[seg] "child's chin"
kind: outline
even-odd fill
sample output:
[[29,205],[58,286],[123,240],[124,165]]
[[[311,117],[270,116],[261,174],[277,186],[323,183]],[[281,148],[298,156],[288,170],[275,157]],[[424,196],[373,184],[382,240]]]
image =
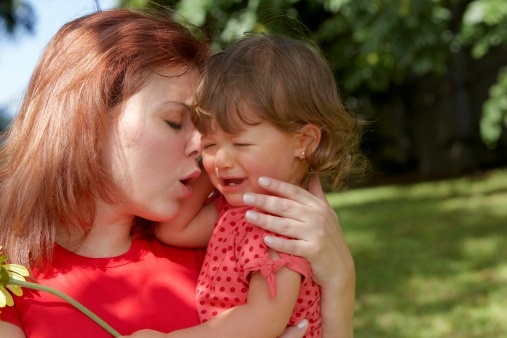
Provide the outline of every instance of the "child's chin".
[[239,195],[233,196],[229,196],[225,195],[225,197],[228,203],[233,206],[238,207],[243,206],[245,205],[242,199],[242,196],[237,196]]

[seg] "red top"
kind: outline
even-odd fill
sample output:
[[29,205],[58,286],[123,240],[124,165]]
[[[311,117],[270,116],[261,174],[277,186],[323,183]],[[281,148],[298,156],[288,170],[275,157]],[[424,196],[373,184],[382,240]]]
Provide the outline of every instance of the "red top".
[[317,284],[311,279],[312,273],[310,265],[304,258],[280,253],[280,259],[276,260],[269,258],[269,251],[263,242],[263,238],[268,234],[265,230],[249,224],[244,217],[247,210],[253,209],[249,206],[235,207],[228,204],[223,196],[219,196],[214,202],[219,215],[207,250],[205,259],[199,278],[197,290],[197,306],[202,323],[235,306],[245,304],[247,300],[250,273],[260,271],[268,281],[273,296],[276,289],[274,274],[280,267],[285,266],[303,275],[300,291],[289,324],[294,325],[304,318],[310,321],[310,326],[305,337],[321,337],[320,298],[320,290]]
[[[141,329],[152,329],[163,332],[169,332],[199,324],[195,303],[195,291],[197,279],[204,255],[202,250],[181,249],[164,245],[157,241],[134,240],[128,252],[120,256],[112,258],[89,258],[76,255],[57,245],[55,248],[53,268],[50,274],[43,275],[33,272],[38,283],[53,287],[69,295],[84,305],[122,334],[130,334]],[[32,291],[25,288],[21,297],[13,296],[16,305],[0,309],[0,319],[21,326],[27,337],[34,338],[84,337],[108,338],[112,336],[83,314],[63,300],[45,292]]]

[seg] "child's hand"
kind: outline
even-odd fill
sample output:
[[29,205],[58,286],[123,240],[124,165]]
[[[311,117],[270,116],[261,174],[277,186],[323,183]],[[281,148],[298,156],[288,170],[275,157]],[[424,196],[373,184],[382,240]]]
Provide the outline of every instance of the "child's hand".
[[[134,334],[118,337],[121,338],[166,338],[167,336],[166,334],[152,330],[144,329],[146,330],[140,330],[133,333]],[[286,338],[292,338],[292,336],[290,336]],[[296,337],[300,337],[298,336],[293,336]]]

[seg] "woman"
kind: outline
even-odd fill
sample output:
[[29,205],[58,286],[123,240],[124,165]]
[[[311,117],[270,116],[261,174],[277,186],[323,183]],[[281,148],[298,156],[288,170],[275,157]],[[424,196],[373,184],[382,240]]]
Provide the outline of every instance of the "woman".
[[[204,251],[168,247],[148,238],[146,230],[157,223],[187,216],[187,210],[202,205],[207,192],[191,190],[197,179],[205,179],[196,161],[200,154],[199,136],[187,114],[203,62],[209,54],[208,47],[175,21],[164,16],[119,9],[92,14],[66,24],[51,41],[34,72],[20,110],[0,148],[0,220],[0,244],[6,248],[11,261],[28,266],[36,282],[54,287],[77,299],[124,335],[147,328],[163,332],[169,332],[198,324],[194,301],[196,281]],[[277,216],[261,216],[255,223],[270,230],[299,239],[291,241],[274,240],[273,249],[307,257],[323,294],[323,315],[338,320],[351,336],[354,295],[354,269],[351,256],[340,232],[337,217],[326,202],[318,181],[314,180],[311,189],[317,196],[272,179],[269,190],[283,198],[257,195],[254,205]],[[24,290],[24,297],[15,297],[15,308],[3,308],[0,317],[0,337],[67,337],[108,337],[107,333],[63,301],[46,294]],[[302,337],[305,330],[294,329],[286,337]]]

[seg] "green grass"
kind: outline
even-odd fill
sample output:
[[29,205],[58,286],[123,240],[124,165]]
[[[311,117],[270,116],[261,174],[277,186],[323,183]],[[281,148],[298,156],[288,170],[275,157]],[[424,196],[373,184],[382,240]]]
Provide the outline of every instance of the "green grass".
[[346,239],[354,256],[357,278],[355,322],[355,338],[366,338],[436,338],[507,337],[507,170],[496,170],[483,175],[444,181],[401,186],[388,186],[353,190],[343,193],[328,194],[328,199],[338,213]]

